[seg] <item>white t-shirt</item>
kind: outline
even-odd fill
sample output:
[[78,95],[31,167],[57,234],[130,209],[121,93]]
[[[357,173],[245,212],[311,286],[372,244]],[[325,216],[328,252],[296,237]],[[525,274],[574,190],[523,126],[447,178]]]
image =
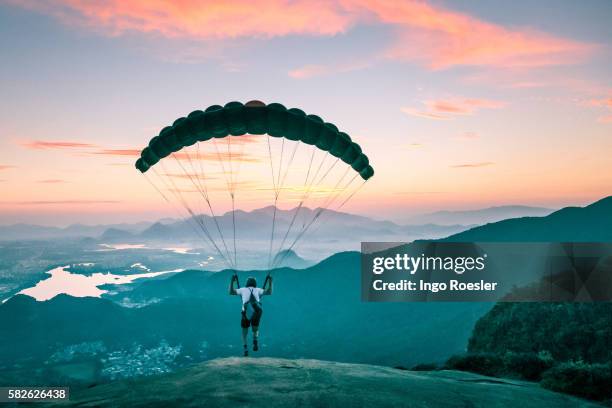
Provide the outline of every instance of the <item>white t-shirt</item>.
[[264,290],[262,288],[242,287],[237,289],[236,288],[237,296],[241,296],[243,305],[249,301],[251,294],[251,290],[253,294],[253,295],[258,302],[259,302],[261,298],[264,294]]

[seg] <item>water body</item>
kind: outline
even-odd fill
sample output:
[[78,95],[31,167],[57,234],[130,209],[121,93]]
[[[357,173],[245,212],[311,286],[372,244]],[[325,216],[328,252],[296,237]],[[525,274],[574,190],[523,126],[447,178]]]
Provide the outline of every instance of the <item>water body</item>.
[[155,249],[173,252],[173,253],[187,255],[200,255],[200,252],[192,252],[194,248],[188,247],[169,247],[157,248],[148,246],[144,244],[97,244],[104,248],[95,250],[97,252],[119,251],[123,250],[136,249]]
[[131,283],[138,279],[151,278],[170,273],[181,272],[182,269],[167,271],[140,273],[142,274],[119,275],[98,272],[90,275],[84,275],[72,273],[67,270],[69,265],[55,268],[45,272],[51,276],[40,281],[34,286],[21,291],[18,293],[33,297],[38,301],[43,301],[48,300],[60,294],[65,294],[76,297],[99,297],[109,291],[98,288],[101,286],[108,284],[118,285]]

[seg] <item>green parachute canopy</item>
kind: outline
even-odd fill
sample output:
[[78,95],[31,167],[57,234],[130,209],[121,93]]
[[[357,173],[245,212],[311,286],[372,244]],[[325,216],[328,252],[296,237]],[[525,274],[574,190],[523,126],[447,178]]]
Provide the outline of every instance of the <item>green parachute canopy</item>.
[[148,146],[143,149],[140,157],[135,164],[136,168],[143,173],[167,156],[197,142],[203,142],[216,138],[249,134],[256,135],[268,134],[274,137],[280,137],[314,146],[333,155],[352,167],[365,180],[372,178],[374,171],[360,146],[351,140],[350,136],[340,131],[334,124],[325,122],[317,115],[309,115],[297,108],[288,109],[280,103],[266,104],[260,101],[255,100],[243,104],[239,102],[228,102],[225,106],[215,105],[210,106],[204,111],[197,110],[184,117],[178,119],[170,126],[166,127],[156,136],[151,139]]
[[[179,210],[181,216],[216,254],[214,258],[222,260],[227,266],[235,270],[238,266],[238,254],[254,262],[265,257],[260,252],[262,246],[266,248],[269,269],[279,266],[305,234],[327,209],[338,211],[373,175],[374,171],[361,147],[334,125],[296,108],[289,109],[278,103],[265,104],[259,101],[251,101],[245,104],[238,102],[210,106],[203,111],[198,110],[176,120],[173,124],[162,129],[141,152],[135,166],[170,205]],[[243,223],[245,210],[249,207],[258,212],[259,231],[247,222]],[[270,218],[270,230],[264,233],[269,242],[262,243],[260,237],[266,218]],[[277,216],[278,210],[283,212],[280,220]],[[236,201],[245,204],[236,208]],[[266,266],[249,264],[252,268]]]

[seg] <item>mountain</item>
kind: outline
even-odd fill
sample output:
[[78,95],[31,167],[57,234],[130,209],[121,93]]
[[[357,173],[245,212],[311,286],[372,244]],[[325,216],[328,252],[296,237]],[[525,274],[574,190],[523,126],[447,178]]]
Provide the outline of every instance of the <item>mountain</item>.
[[556,210],[547,208],[526,206],[520,206],[499,206],[475,210],[453,211],[440,211],[416,216],[409,219],[408,222],[414,224],[460,225],[480,225],[488,223],[500,221],[506,219],[530,216],[530,217],[545,216]]
[[[548,370],[535,375],[543,377],[542,384],[550,389],[600,400],[609,400],[612,394],[610,366],[612,357],[610,350],[612,306],[609,302],[582,303],[578,302],[532,302],[500,302],[477,321],[468,345],[468,355],[460,358],[473,359],[468,369],[481,371],[486,368],[487,372],[500,372],[506,375],[525,375],[521,370],[531,371],[531,375],[538,370]],[[539,242],[612,242],[612,195],[585,207],[567,207],[544,217],[528,217],[506,220],[478,227],[448,238],[449,241]],[[524,356],[522,363],[507,364],[508,356]],[[526,287],[516,287],[515,291],[529,290],[535,286],[531,285]],[[487,363],[478,362],[478,356],[486,356]]]
[[302,269],[312,264],[312,263],[302,258],[293,250],[288,249],[278,252],[272,262],[273,265],[277,265],[277,267],[287,267],[297,269]]
[[150,226],[151,222],[141,222],[132,224],[126,223],[103,225],[92,225],[74,224],[64,228],[24,224],[23,223],[10,225],[0,226],[0,241],[17,240],[34,240],[65,238],[76,238],[80,237],[99,238],[101,234],[110,229],[123,230],[132,234],[137,234]]
[[214,217],[206,215],[199,215],[196,222],[195,218],[162,225],[167,228],[161,228],[158,222],[143,232],[141,236],[148,239],[167,240],[169,235],[173,237],[194,237],[194,226],[202,223],[214,237],[218,237],[217,224],[224,237],[232,237],[235,223],[239,240],[270,240],[273,219],[275,226],[275,240],[280,243],[289,230],[286,240],[289,244],[311,221],[313,225],[306,230],[308,239],[333,244],[340,241],[345,242],[349,236],[352,242],[368,241],[410,241],[421,238],[440,238],[469,228],[462,225],[448,225],[442,226],[430,224],[420,225],[401,225],[388,221],[381,221],[362,216],[329,210],[325,210],[318,216],[319,209],[312,209],[305,207],[285,210],[270,206],[250,211],[238,210]]
[[[137,281],[114,291],[112,284],[104,287],[111,291],[103,298],[74,298],[62,295],[42,303],[21,294],[0,305],[0,362],[5,368],[1,383],[37,381],[36,372],[23,369],[33,363],[33,369],[56,354],[84,345],[102,343],[105,351],[91,356],[80,356],[91,365],[92,380],[108,378],[105,373],[113,370],[118,360],[112,356],[138,346],[144,349],[157,349],[162,341],[181,350],[173,361],[177,366],[213,358],[235,356],[240,345],[240,300],[227,294],[232,271],[215,272],[189,271],[158,279]],[[451,355],[464,351],[474,322],[490,308],[490,304],[472,303],[453,304],[435,303],[367,303],[360,300],[360,254],[353,251],[335,255],[312,267],[301,270],[282,268],[273,271],[274,294],[263,299],[264,313],[260,338],[263,355],[290,358],[310,358],[372,364],[409,366],[422,362],[442,362]],[[50,363],[45,374],[46,378],[65,378],[65,370]],[[247,276],[253,276],[262,283],[268,271],[239,271],[241,284]],[[144,352],[132,357],[125,367],[149,363],[139,360],[146,357]],[[7,378],[15,367],[21,367],[23,375]],[[69,378],[62,380],[66,384],[77,380]]]
[[[274,295],[264,299],[264,317],[261,337],[264,351],[269,355],[291,358],[302,357],[350,362],[408,366],[423,362],[442,362],[452,354],[464,352],[475,322],[492,307],[492,303],[369,303],[360,301],[360,255],[356,252],[343,252],[332,256],[307,269],[280,268],[273,271]],[[31,356],[34,350],[49,358],[52,349],[98,340],[120,348],[134,344],[157,344],[162,340],[183,348],[182,354],[202,359],[236,355],[235,347],[239,342],[237,300],[226,293],[232,270],[218,272],[188,271],[153,280],[136,281],[129,285],[105,286],[110,292],[101,299],[60,296],[47,302],[38,302],[23,296],[16,296],[0,306],[0,361],[19,364],[23,356]],[[473,238],[477,241],[548,240],[612,240],[611,200],[607,198],[584,208],[563,209],[545,217],[516,219],[485,225],[446,239],[459,241]],[[250,274],[262,282],[268,272],[263,270],[240,271],[241,282]],[[81,310],[90,310],[90,316],[98,316],[93,327],[82,314]],[[26,336],[33,332],[41,335]]]
[[[348,237],[353,245],[361,241],[408,241],[427,238],[440,238],[467,229],[465,225],[401,225],[388,221],[380,221],[361,216],[329,210],[325,210],[317,217],[319,210],[305,207],[285,210],[269,206],[251,211],[238,210],[214,217],[203,215],[183,220],[165,218],[154,223],[145,222],[129,224],[97,225],[93,226],[76,224],[63,228],[21,224],[0,226],[0,240],[16,240],[70,238],[81,237],[93,238],[103,241],[127,241],[196,242],[201,243],[204,234],[200,229],[199,224],[204,225],[208,230],[215,241],[221,241],[219,230],[226,239],[233,236],[235,222],[238,241],[247,245],[241,250],[248,250],[252,243],[247,241],[267,242],[270,238],[273,220],[275,225],[275,244],[280,244],[284,239],[287,246],[305,229],[307,238],[311,243],[315,241],[332,251],[327,251],[326,255],[348,249],[347,242]],[[305,228],[316,216],[317,220],[311,227]],[[314,250],[315,254],[319,252],[318,248]]]
[[464,242],[490,241],[497,242],[612,242],[612,195],[585,207],[567,207],[543,217],[525,217],[505,220],[477,227],[451,236],[446,240]]
[[116,228],[109,228],[104,231],[102,235],[98,238],[103,241],[126,241],[130,240],[134,238],[134,234],[131,233],[125,230],[120,229]]
[[172,239],[176,239],[177,233],[176,228],[171,227],[174,224],[163,224],[160,222],[156,222],[140,233],[140,237],[147,239],[158,239],[163,240]]
[[174,373],[102,385],[71,393],[69,402],[57,406],[96,406],[100,407],[131,406],[234,407],[238,406],[261,407],[351,407],[355,406],[382,407],[496,407],[500,408],[520,406],[524,408],[541,407],[594,408],[599,405],[546,390],[533,384],[514,380],[505,380],[455,371],[414,372],[379,366],[350,364],[313,360],[292,360],[273,358],[227,358],[209,361]]

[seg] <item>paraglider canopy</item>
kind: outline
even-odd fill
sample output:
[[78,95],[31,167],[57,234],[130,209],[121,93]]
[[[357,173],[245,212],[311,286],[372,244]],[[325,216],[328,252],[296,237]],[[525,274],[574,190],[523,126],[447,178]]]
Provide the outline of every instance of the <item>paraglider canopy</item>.
[[[151,183],[166,201],[175,203],[186,211],[186,219],[226,263],[231,268],[237,268],[237,239],[241,235],[236,223],[236,196],[242,194],[248,183],[237,179],[242,165],[265,165],[266,160],[250,151],[253,144],[266,145],[272,184],[264,189],[261,184],[253,188],[258,192],[272,191],[273,208],[268,259],[268,268],[282,263],[283,256],[274,255],[289,253],[326,209],[334,203],[340,203],[336,209],[341,208],[374,173],[368,158],[348,134],[340,131],[336,125],[296,108],[289,109],[278,103],[268,104],[256,100],[245,103],[231,102],[224,105],[211,105],[203,111],[197,110],[176,120],[153,137],[142,151],[135,166]],[[215,215],[211,197],[214,192],[224,193],[231,200],[231,228]],[[291,219],[285,222],[286,232],[277,231],[277,210],[282,196],[295,205]],[[308,212],[304,204],[313,197],[319,200],[317,209]],[[211,183],[221,178],[225,179],[227,189],[212,188]],[[305,146],[307,151],[301,165],[298,152],[300,146]],[[216,171],[209,165],[213,161],[218,162]],[[333,173],[337,168],[340,172],[333,182]],[[168,169],[168,160],[173,161],[174,169]],[[280,239],[280,245],[274,246],[275,237]],[[288,187],[287,182],[293,177],[293,184]],[[363,180],[355,188],[354,181]],[[248,175],[257,175],[254,168]],[[200,203],[193,204],[193,195]],[[206,211],[197,211],[198,204]],[[225,238],[232,238],[229,246]],[[222,142],[227,146],[218,148]]]

